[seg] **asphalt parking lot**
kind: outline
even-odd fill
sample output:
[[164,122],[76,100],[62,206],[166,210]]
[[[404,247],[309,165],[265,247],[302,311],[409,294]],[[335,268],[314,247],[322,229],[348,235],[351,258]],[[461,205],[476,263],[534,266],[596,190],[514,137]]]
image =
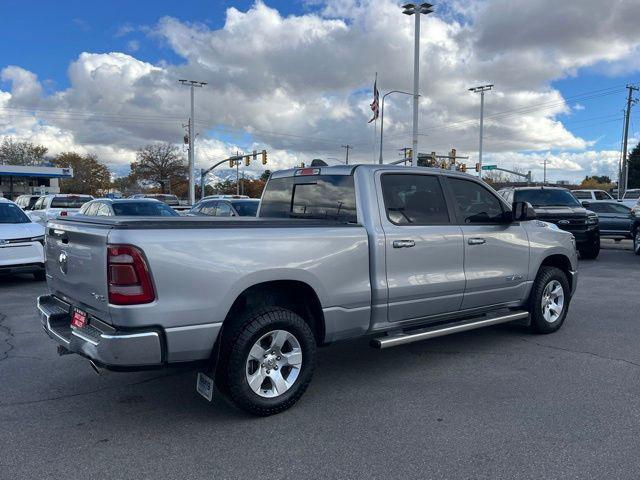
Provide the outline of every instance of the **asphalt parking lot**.
[[34,299],[46,286],[26,276],[0,279],[0,478],[114,478],[373,478],[573,478],[577,479],[634,478],[640,477],[640,290],[640,258],[624,248],[626,243],[602,251],[598,260],[580,262],[580,284],[564,328],[552,335],[538,337],[515,325],[500,326],[380,351],[369,348],[366,341],[338,344],[321,350],[315,378],[296,407],[272,418],[256,418],[245,415],[218,398],[211,405],[195,393],[195,372],[175,368],[149,372],[95,374],[87,361],[75,355],[57,356],[54,342],[45,337],[35,313]]

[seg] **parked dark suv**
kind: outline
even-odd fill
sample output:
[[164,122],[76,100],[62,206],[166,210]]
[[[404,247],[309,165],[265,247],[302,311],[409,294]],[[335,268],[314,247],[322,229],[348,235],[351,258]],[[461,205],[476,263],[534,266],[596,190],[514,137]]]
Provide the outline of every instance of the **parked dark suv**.
[[555,224],[561,229],[571,232],[575,237],[576,245],[581,257],[585,259],[594,259],[598,256],[600,249],[600,233],[598,216],[582,206],[569,190],[563,188],[543,186],[545,187],[523,187],[502,189],[499,193],[511,204],[515,202],[528,202],[534,207],[538,219],[544,221]]

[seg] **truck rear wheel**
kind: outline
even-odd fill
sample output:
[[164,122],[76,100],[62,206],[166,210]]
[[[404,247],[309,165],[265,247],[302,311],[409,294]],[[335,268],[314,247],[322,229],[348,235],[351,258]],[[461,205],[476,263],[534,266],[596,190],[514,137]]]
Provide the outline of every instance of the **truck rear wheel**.
[[546,334],[557,331],[562,325],[567,315],[570,299],[570,289],[568,280],[564,272],[558,268],[547,266],[543,266],[538,273],[531,292],[530,303],[531,329],[536,333]]
[[314,336],[308,324],[297,314],[287,309],[276,307],[270,307],[245,314],[234,323],[221,346],[221,358],[225,359],[219,366],[217,378],[220,390],[226,393],[234,405],[252,414],[266,416],[279,413],[293,406],[302,395],[310,383],[315,366],[316,348]]

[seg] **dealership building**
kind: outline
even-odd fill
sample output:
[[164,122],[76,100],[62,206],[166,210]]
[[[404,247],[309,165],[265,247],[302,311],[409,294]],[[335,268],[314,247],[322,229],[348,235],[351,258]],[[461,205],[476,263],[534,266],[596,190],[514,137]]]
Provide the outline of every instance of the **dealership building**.
[[0,165],[0,196],[11,199],[14,199],[23,194],[43,195],[51,193],[60,193],[59,182],[60,178],[69,178],[73,177],[73,169],[42,166]]

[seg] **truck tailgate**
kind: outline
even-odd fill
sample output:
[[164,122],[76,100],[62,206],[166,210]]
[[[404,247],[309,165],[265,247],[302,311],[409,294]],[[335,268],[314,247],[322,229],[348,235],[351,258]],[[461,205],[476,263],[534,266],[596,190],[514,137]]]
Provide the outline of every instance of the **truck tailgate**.
[[109,322],[107,277],[107,238],[110,230],[108,226],[88,223],[76,224],[69,221],[61,222],[53,220],[48,223],[46,231],[46,258],[45,262],[49,287],[52,293],[78,308],[84,309],[90,314],[104,321]]

